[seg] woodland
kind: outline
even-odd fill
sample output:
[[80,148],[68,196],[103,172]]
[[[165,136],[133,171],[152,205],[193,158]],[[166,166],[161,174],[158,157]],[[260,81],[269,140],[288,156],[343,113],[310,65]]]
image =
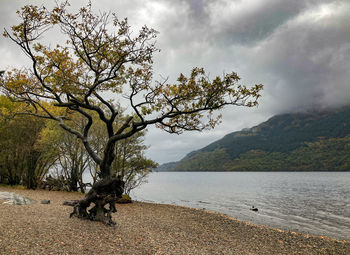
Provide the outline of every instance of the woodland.
[[[98,165],[90,158],[81,141],[74,135],[65,131],[54,121],[27,115],[13,116],[20,104],[13,102],[2,94],[0,100],[0,107],[1,111],[0,120],[0,183],[11,185],[22,185],[29,189],[43,188],[52,190],[79,191],[85,193],[87,188],[92,186],[98,179]],[[116,158],[113,163],[113,169],[117,170],[116,175],[120,176],[125,182],[124,193],[129,195],[130,191],[145,181],[147,176],[157,164],[153,161],[145,157],[144,153],[147,148],[144,144],[144,130],[116,144],[115,149]],[[90,134],[93,139],[92,145],[95,151],[101,152],[105,141],[104,130],[95,115],[96,124]],[[74,126],[77,130],[82,130],[83,120],[80,116],[71,115],[70,125]],[[91,179],[92,183],[84,182],[84,175],[88,175],[87,179]]]

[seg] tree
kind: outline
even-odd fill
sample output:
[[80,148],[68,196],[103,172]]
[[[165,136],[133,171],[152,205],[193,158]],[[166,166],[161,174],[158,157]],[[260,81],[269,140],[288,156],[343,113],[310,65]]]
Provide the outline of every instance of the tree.
[[[124,193],[129,195],[130,191],[145,182],[148,175],[157,165],[153,160],[145,158],[144,152],[148,147],[144,143],[144,138],[147,131],[143,130],[130,137],[116,142],[115,147],[115,158],[111,166],[111,176],[119,176],[125,181],[124,189]],[[104,146],[108,141],[108,137],[104,125],[95,114],[93,114],[94,123],[90,132],[90,136],[92,141],[91,145],[94,150],[99,154],[103,153]],[[99,167],[94,161],[88,159],[87,163],[94,184],[97,180]],[[119,119],[121,123],[128,117],[123,117],[123,115],[125,110],[120,107],[118,109],[119,115]],[[118,123],[113,124],[116,130],[118,127]]]
[[47,120],[39,119],[32,116],[21,116],[11,117],[11,112],[16,110],[19,105],[13,103],[4,96],[0,96],[0,176],[0,182],[4,182],[13,185],[22,184],[31,189],[35,189],[45,175],[56,159],[56,152],[52,147],[54,141],[43,138],[43,134],[46,130]]
[[[55,125],[52,125],[51,133],[46,132],[47,137],[56,136],[50,139],[56,141],[55,146],[58,153],[57,170],[58,176],[63,177],[63,181],[68,184],[69,190],[78,191],[78,185],[81,192],[85,193],[85,184],[83,181],[83,175],[85,170],[89,169],[94,184],[97,180],[98,166],[93,162],[84,148],[83,143],[72,134],[65,132]],[[111,166],[113,176],[120,176],[125,182],[124,190],[125,194],[129,194],[131,190],[145,182],[147,175],[158,165],[151,160],[145,157],[144,152],[148,147],[143,144],[144,140],[145,132],[141,131],[130,137],[116,143],[115,150],[116,157]],[[106,142],[106,132],[103,124],[96,115],[92,112],[94,123],[90,131],[91,146],[96,153],[101,154],[103,151],[103,147]],[[85,119],[80,115],[75,114],[70,116],[71,120],[69,125],[82,132],[85,124]],[[120,107],[119,114],[122,115],[122,110]]]
[[131,190],[139,186],[146,181],[146,178],[153,168],[157,168],[157,164],[153,160],[145,158],[144,152],[147,148],[147,146],[143,144],[143,139],[145,135],[145,131],[141,131],[126,139],[117,142],[115,151],[116,157],[112,164],[112,168],[114,172],[114,175],[122,177],[125,183],[124,188],[124,193],[129,195]]
[[[83,182],[83,174],[87,167],[88,167],[89,157],[85,150],[82,142],[74,135],[70,133],[66,132],[57,125],[57,123],[51,123],[50,130],[51,131],[44,133],[49,139],[54,141],[54,146],[56,150],[57,154],[57,160],[55,165],[56,173],[56,179],[50,179],[55,182],[63,188],[65,188],[70,191],[78,191],[79,188],[82,193],[86,192],[85,191],[85,185]],[[80,130],[83,120],[81,116],[77,115],[71,115],[70,117],[72,120],[70,125],[73,125],[76,129]],[[59,179],[63,181],[63,183],[59,183]]]
[[[13,100],[27,103],[27,107],[22,112],[39,117],[51,119],[59,122],[61,127],[81,140],[86,150],[99,168],[100,181],[96,182],[85,198],[75,205],[75,212],[80,217],[102,221],[108,224],[113,224],[110,214],[115,210],[113,203],[122,189],[123,181],[111,178],[111,166],[115,158],[115,142],[126,139],[152,125],[171,133],[179,134],[185,131],[199,131],[215,127],[220,122],[221,114],[213,114],[227,105],[245,106],[251,107],[256,105],[262,88],[261,84],[249,88],[238,84],[239,76],[233,72],[210,80],[203,68],[193,68],[188,77],[181,73],[175,83],[170,83],[166,80],[153,82],[153,54],[158,51],[155,45],[156,31],[145,26],[133,37],[127,19],[119,20],[114,13],[102,13],[97,15],[92,12],[91,4],[81,8],[76,14],[67,11],[69,5],[67,0],[50,11],[43,7],[28,5],[17,11],[22,23],[12,27],[11,32],[5,29],[4,35],[16,43],[32,62],[31,69],[14,70],[6,72],[1,81],[2,91]],[[93,150],[89,135],[94,120],[88,111],[96,112],[105,126],[107,137],[102,155]],[[46,32],[58,26],[67,40],[65,45],[58,45],[53,49],[39,42]],[[118,109],[113,102],[105,98],[105,92],[113,93],[113,99],[119,100],[122,96],[128,100],[130,115],[125,119],[120,120]],[[86,123],[82,133],[67,124],[68,112],[76,112],[85,117]],[[86,209],[92,202],[96,205],[88,213]],[[106,203],[110,203],[110,210],[103,208]],[[117,128],[113,125],[117,122]]]

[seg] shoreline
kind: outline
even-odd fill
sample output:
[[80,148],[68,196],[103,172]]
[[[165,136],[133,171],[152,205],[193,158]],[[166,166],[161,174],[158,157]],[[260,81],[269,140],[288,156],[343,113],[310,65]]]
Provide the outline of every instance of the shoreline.
[[154,173],[169,173],[167,172],[181,173],[188,172],[193,173],[198,172],[202,173],[209,172],[217,172],[222,173],[226,172],[230,173],[235,172],[243,173],[247,173],[254,172],[252,173],[261,172],[268,173],[272,173],[277,172],[275,173],[288,172],[292,172],[290,173],[297,172],[311,172],[320,173],[322,172],[333,173],[331,172],[336,173],[340,172],[342,173],[346,172],[350,172],[350,170],[323,170],[325,171],[319,170],[315,171],[309,170],[270,170],[272,171],[264,170],[260,170],[262,171],[256,170],[235,170],[231,171],[219,170],[203,170],[193,171],[195,170],[188,171],[172,170],[168,170],[166,171],[151,171]]
[[[4,204],[0,204],[0,249],[7,254],[104,254],[350,254],[350,241],[344,240],[338,240],[328,237],[305,234],[268,227],[238,220],[232,217],[222,213],[201,209],[191,208],[184,206],[161,204],[145,202],[136,202],[129,204],[117,205],[118,212],[113,215],[113,219],[117,222],[116,228],[107,227],[97,222],[86,221],[75,218],[69,218],[72,207],[62,205],[63,201],[82,198],[82,194],[76,193],[36,190],[22,190],[0,187],[0,191],[14,192],[36,200],[36,204],[17,206]],[[40,204],[40,201],[46,199],[52,200],[49,205]]]
[[180,207],[196,210],[203,211],[209,213],[215,214],[234,220],[250,225],[258,227],[263,227],[280,232],[293,233],[295,233],[307,236],[314,237],[319,237],[324,239],[328,239],[336,241],[346,242],[350,243],[350,237],[347,239],[340,238],[324,235],[319,235],[315,234],[305,231],[301,231],[290,229],[287,227],[270,226],[270,225],[262,223],[256,223],[252,221],[237,218],[234,216],[232,216],[223,212],[213,210],[205,208],[199,208],[183,205],[181,205],[173,203],[161,203],[153,201],[146,201],[132,200],[135,202],[152,204],[157,205],[166,205]]
[[291,230],[274,227],[268,226],[269,225],[260,224],[244,220],[239,219],[224,213],[217,211],[211,210],[204,208],[203,209],[180,205],[174,204],[161,203],[153,202],[141,201],[133,200],[133,202],[154,205],[165,205],[183,208],[198,211],[202,211],[209,214],[213,214],[218,216],[227,218],[230,220],[236,221],[244,224],[259,228],[264,228],[268,229],[272,231],[275,231],[283,233],[289,233],[297,235],[302,235],[308,237],[326,239],[333,241],[349,243],[350,245],[350,240],[343,239],[339,239],[332,237],[331,237],[324,235],[317,235],[309,233],[305,233]]

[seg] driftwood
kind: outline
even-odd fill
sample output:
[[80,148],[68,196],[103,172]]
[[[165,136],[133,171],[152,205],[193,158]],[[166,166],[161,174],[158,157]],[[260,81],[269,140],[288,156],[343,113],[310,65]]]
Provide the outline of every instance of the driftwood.
[[45,180],[40,181],[38,186],[42,189],[57,191],[77,191],[80,189],[81,192],[85,193],[86,187],[88,186],[92,187],[91,183],[83,183],[79,181],[78,180],[78,185],[72,185],[74,184],[73,180],[68,178],[68,179],[63,176],[62,175],[55,178],[54,178],[51,175],[47,176]]
[[[79,218],[102,222],[107,225],[115,225],[115,223],[112,219],[112,215],[111,214],[117,212],[115,205],[116,201],[121,198],[122,194],[123,194],[124,182],[118,178],[114,179],[103,179],[97,182],[93,185],[91,189],[82,200],[78,200],[64,201],[63,205],[74,206],[73,212],[69,215],[71,217],[75,216]],[[92,202],[94,204],[91,209],[87,210],[90,206]],[[108,207],[106,208],[107,203]]]
[[39,183],[39,187],[42,189],[57,191],[71,191],[70,185],[69,184],[69,180],[66,179],[62,176],[60,176],[56,178],[53,178],[50,174],[47,178]]

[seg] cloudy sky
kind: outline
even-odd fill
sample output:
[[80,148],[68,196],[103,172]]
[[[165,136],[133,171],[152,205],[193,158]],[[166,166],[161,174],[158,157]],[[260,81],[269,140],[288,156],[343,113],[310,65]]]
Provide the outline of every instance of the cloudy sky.
[[[193,150],[199,149],[231,132],[254,126],[276,114],[340,106],[348,103],[350,96],[350,0],[295,0],[291,1],[281,0],[123,0],[92,0],[93,8],[97,10],[116,12],[120,18],[127,17],[136,32],[144,24],[159,31],[157,45],[162,51],[156,55],[154,69],[156,78],[162,75],[174,81],[181,72],[188,74],[192,67],[204,67],[211,77],[233,71],[237,72],[242,79],[242,83],[248,85],[263,83],[265,87],[259,106],[254,109],[230,107],[223,110],[223,123],[215,129],[200,133],[187,133],[180,135],[171,135],[150,127],[145,141],[150,146],[147,155],[160,163],[179,160]],[[8,28],[17,22],[15,11],[25,4],[43,5],[50,7],[54,5],[54,0],[0,0],[0,27]],[[18,67],[28,63],[25,58],[8,39],[0,38],[0,70],[14,66]],[[80,6],[88,1],[72,0],[72,8]]]

